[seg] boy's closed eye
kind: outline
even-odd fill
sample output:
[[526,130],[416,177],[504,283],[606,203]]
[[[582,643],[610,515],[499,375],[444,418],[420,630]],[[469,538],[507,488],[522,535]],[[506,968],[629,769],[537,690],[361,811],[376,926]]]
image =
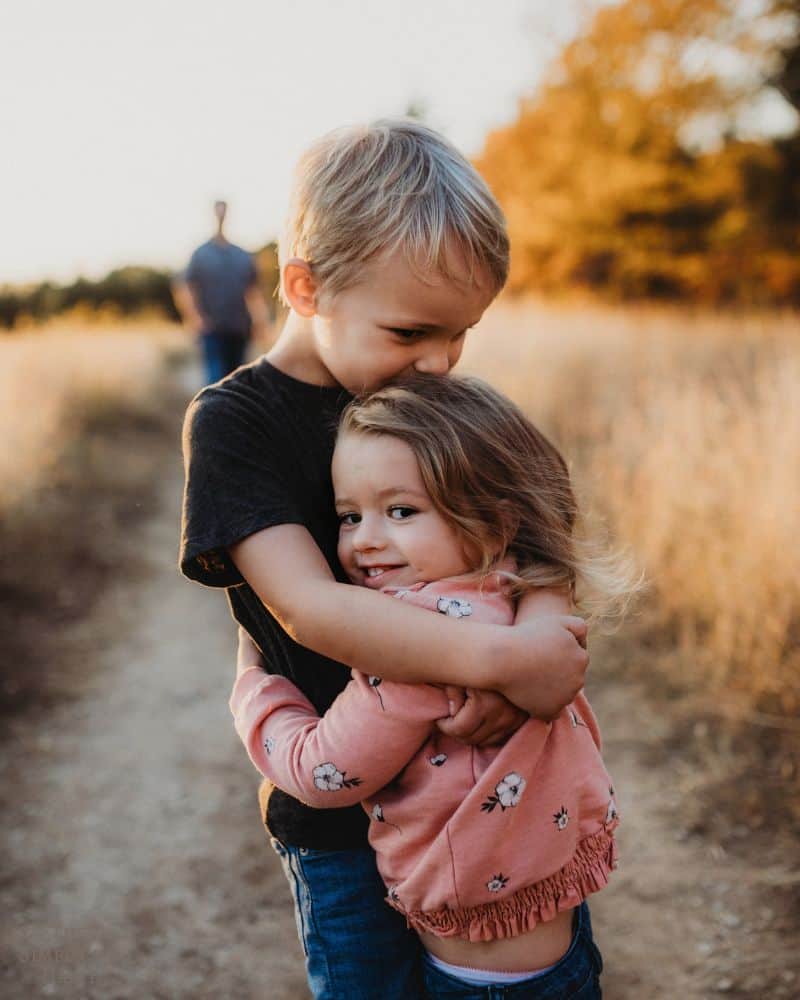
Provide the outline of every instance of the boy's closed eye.
[[425,336],[427,331],[414,328],[403,328],[389,327],[387,328],[392,334],[405,341],[415,341]]

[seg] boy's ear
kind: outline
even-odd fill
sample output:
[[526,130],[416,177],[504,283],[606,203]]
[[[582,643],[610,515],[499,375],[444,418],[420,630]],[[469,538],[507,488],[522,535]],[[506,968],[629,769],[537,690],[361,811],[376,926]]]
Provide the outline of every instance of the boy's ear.
[[307,262],[299,258],[291,258],[284,266],[282,278],[284,295],[289,305],[295,312],[304,317],[309,318],[316,314],[317,294],[317,285],[310,267]]

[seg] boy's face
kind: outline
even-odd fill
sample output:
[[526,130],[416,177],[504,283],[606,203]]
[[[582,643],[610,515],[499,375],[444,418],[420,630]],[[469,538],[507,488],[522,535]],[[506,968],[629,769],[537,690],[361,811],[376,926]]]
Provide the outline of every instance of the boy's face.
[[396,378],[415,372],[446,374],[460,358],[467,330],[478,322],[495,294],[486,276],[479,273],[470,280],[466,264],[455,270],[464,276],[455,281],[436,274],[424,280],[415,273],[399,249],[365,265],[361,281],[328,300],[322,293],[312,324],[316,354],[327,375],[353,393],[380,388]]
[[464,574],[471,569],[461,540],[452,524],[443,517],[428,495],[413,450],[403,441],[390,435],[346,433],[338,437],[333,459],[332,475],[340,524],[338,557],[351,582],[374,589],[405,587]]

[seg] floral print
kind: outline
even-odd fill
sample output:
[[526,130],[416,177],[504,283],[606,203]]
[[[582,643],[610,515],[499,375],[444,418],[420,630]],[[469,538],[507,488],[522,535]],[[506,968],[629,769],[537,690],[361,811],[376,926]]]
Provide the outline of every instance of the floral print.
[[437,611],[450,617],[460,618],[468,616],[472,614],[472,606],[470,602],[456,598],[439,597],[437,601]]
[[502,890],[509,883],[509,878],[500,873],[493,875],[490,880],[486,883],[487,889],[492,893],[496,893]]
[[574,709],[568,707],[567,711],[573,728],[580,726],[586,727],[586,724],[575,711]]
[[618,818],[618,814],[615,800],[613,787],[609,786],[609,793],[611,797],[608,804],[605,823],[609,824]]
[[567,826],[569,821],[568,810],[562,805],[560,811],[553,815],[554,823],[559,831],[563,831]]
[[264,747],[268,755],[271,755],[274,749],[275,745],[275,741],[272,737],[267,737],[264,743]]
[[323,791],[337,792],[343,788],[356,787],[362,783],[362,779],[358,777],[346,778],[346,772],[341,772],[333,762],[324,762],[313,769],[313,778],[315,787]]
[[402,832],[397,824],[392,823],[385,818],[381,804],[376,803],[373,807],[370,814],[375,821],[388,824],[398,830],[398,832]]
[[378,689],[382,682],[382,678],[374,675],[368,675],[368,684],[375,692],[382,708],[385,712],[385,708],[380,691]]
[[443,753],[439,753],[429,758],[429,763],[433,766],[437,767],[441,767],[448,759],[447,754]]
[[495,787],[495,794],[487,797],[481,806],[481,811],[492,812],[498,804],[502,811],[516,806],[519,802],[526,785],[525,779],[516,772],[509,772]]

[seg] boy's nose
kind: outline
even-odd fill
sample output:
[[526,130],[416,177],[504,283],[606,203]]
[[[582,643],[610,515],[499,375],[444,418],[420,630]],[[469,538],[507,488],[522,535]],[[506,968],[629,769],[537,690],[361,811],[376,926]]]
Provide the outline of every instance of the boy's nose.
[[441,375],[447,374],[451,367],[451,362],[448,350],[444,348],[428,351],[416,361],[414,367],[417,372],[428,374]]

